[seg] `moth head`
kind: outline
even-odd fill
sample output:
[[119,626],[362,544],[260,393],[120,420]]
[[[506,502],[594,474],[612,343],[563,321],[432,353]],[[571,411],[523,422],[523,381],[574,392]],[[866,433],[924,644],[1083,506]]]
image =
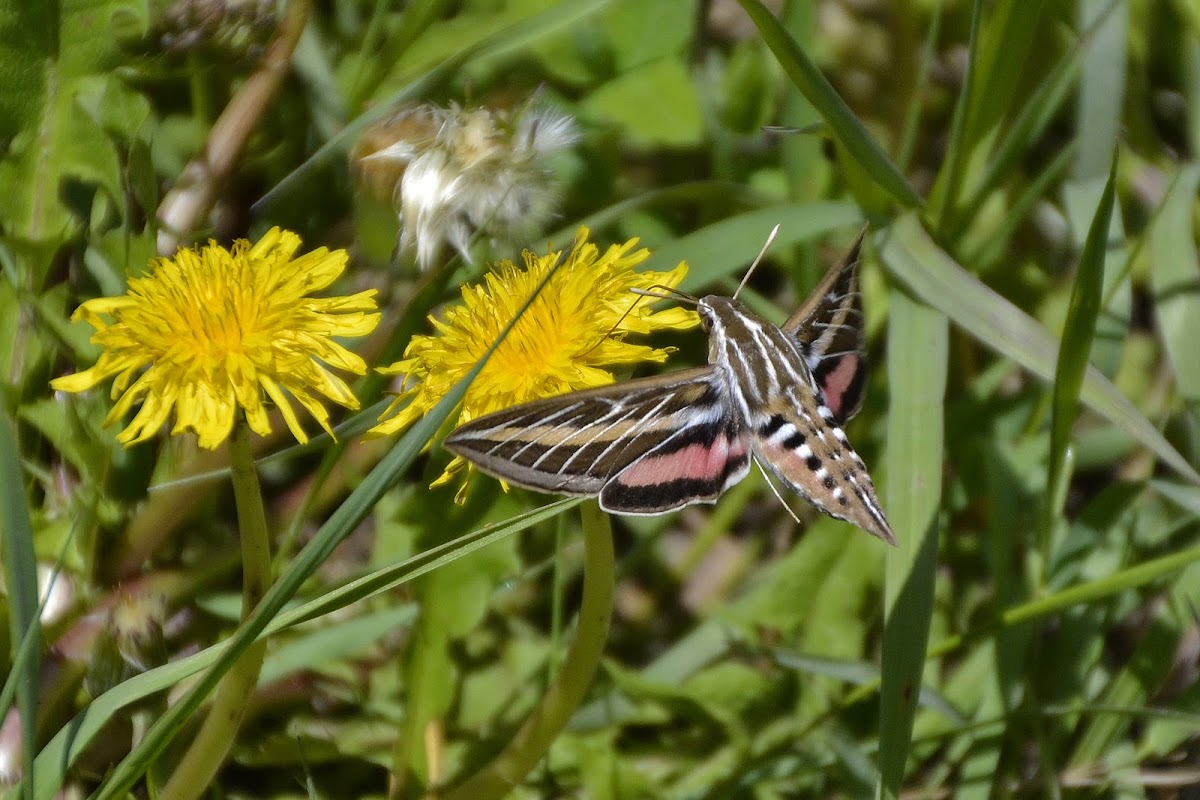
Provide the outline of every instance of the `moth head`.
[[716,328],[727,329],[741,327],[739,320],[755,319],[754,314],[745,306],[733,298],[716,295],[710,295],[697,300],[697,310],[704,330],[711,333]]

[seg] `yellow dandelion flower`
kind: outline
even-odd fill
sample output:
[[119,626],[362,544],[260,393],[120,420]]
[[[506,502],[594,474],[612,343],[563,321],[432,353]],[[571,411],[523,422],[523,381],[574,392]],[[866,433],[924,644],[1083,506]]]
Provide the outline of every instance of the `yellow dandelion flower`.
[[[655,348],[625,341],[628,334],[645,334],[662,329],[684,330],[699,324],[695,312],[681,308],[653,311],[647,298],[634,294],[631,289],[678,285],[688,270],[685,262],[668,272],[634,272],[634,268],[650,255],[646,248],[635,250],[636,238],[602,252],[588,240],[588,229],[581,228],[565,260],[473,381],[465,397],[459,423],[520,403],[611,383],[615,380],[609,368],[664,361],[673,348]],[[447,308],[442,319],[430,317],[437,334],[413,336],[403,359],[379,371],[404,376],[407,389],[399,394],[371,433],[378,436],[398,432],[428,412],[481,358],[555,265],[564,258],[561,252],[538,255],[526,250],[523,269],[505,260],[486,276],[486,285],[462,286],[462,303]],[[457,457],[434,485],[445,483],[466,463]]]
[[182,249],[172,258],[154,259],[148,275],[130,279],[125,296],[85,301],[72,316],[96,328],[91,341],[104,349],[92,368],[50,382],[54,390],[84,392],[113,375],[112,398],[118,399],[103,423],[107,425],[122,418],[139,400],[142,406],[130,424],[116,438],[127,446],[153,437],[174,410],[176,420],[171,433],[194,430],[202,447],[214,449],[230,435],[238,406],[244,410],[250,428],[263,436],[271,431],[263,393],[278,407],[289,429],[301,443],[308,441],[290,401],[294,399],[332,434],[322,397],[353,410],[360,405],[348,386],[324,365],[364,375],[367,364],[331,337],[362,337],[379,324],[373,290],[346,297],[314,298],[307,295],[330,285],[344,270],[348,254],[322,247],[292,260],[301,242],[297,234],[274,227],[254,245],[239,239],[229,251],[213,242],[198,250]]

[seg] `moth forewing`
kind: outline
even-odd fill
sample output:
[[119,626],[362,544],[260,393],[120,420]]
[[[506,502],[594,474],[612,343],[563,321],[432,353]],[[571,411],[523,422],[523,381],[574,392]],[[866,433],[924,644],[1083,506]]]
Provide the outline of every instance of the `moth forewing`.
[[[646,514],[664,513],[692,502],[715,499],[709,483],[665,482],[657,495],[635,487],[644,486],[646,471],[637,469],[637,461],[655,464],[664,476],[672,467],[686,475],[699,474],[706,446],[726,447],[730,437],[726,402],[712,367],[703,367],[663,376],[645,378],[532,402],[490,414],[461,425],[446,438],[445,447],[485,472],[515,485],[536,490],[577,495],[601,495],[601,503],[614,512]],[[612,481],[616,487],[606,494],[601,491]]]
[[830,270],[799,310],[783,325],[782,330],[795,338],[799,342],[805,361],[822,391],[837,423],[843,424],[860,411],[865,394],[867,367],[865,351],[865,322],[858,273],[862,245],[867,229],[864,225],[842,261]]

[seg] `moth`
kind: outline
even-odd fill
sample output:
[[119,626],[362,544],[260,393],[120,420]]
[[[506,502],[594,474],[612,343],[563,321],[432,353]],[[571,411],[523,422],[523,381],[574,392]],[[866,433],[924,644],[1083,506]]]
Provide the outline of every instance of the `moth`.
[[444,445],[486,473],[516,485],[543,492],[598,497],[601,509],[618,514],[657,515],[697,502],[711,503],[748,474],[752,461],[825,514],[847,521],[891,544],[896,543],[864,463],[848,441],[842,426],[861,408],[866,382],[864,316],[857,278],[865,227],[843,260],[829,272],[806,302],[781,328],[758,317],[734,297],[711,295],[693,300],[709,340],[709,365],[534,401],[480,417],[455,429]]

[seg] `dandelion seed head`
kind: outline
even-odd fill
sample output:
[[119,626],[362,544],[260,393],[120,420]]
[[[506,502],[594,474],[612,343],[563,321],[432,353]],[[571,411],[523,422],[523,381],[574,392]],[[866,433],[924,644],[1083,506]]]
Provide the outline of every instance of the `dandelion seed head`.
[[393,205],[400,221],[399,244],[401,251],[415,250],[418,267],[426,269],[436,265],[446,244],[470,261],[469,242],[478,231],[496,240],[512,242],[533,236],[554,214],[558,195],[546,157],[575,143],[579,137],[573,118],[547,107],[527,108],[515,115],[483,108],[462,109],[453,105],[447,108],[424,105],[403,111],[362,135],[353,155],[362,182],[378,193],[378,187],[391,180]]

